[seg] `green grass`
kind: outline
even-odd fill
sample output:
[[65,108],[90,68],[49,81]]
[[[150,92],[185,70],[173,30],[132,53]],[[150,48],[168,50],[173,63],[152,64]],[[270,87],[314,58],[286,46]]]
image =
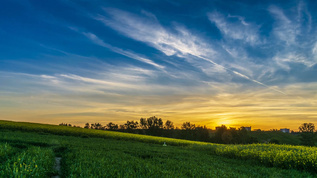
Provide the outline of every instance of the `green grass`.
[[[34,147],[50,152],[50,155],[62,156],[62,172],[65,177],[312,177],[316,176],[317,169],[317,151],[316,147],[263,144],[241,145],[225,145],[149,136],[106,131],[93,130],[60,126],[0,121],[0,149],[6,145],[10,149],[18,149],[27,152]],[[10,160],[15,160],[20,156],[17,153],[10,156]],[[165,141],[168,146],[166,147],[161,146]],[[45,174],[51,174],[52,170],[45,168],[49,171]],[[47,162],[54,160],[51,156],[44,156],[51,158]],[[45,167],[45,164],[37,163],[41,167]],[[31,157],[37,156],[33,153]]]
[[54,157],[55,157],[53,152],[52,149],[43,148],[37,147],[31,147],[26,150],[7,159],[7,161],[0,166],[0,177],[45,177],[50,175],[54,173],[53,167],[54,163]]
[[9,156],[15,152],[16,152],[16,148],[15,150],[13,147],[6,143],[0,143],[0,162],[1,164],[1,160],[6,160]]
[[289,169],[283,169],[264,166],[259,162],[252,160],[241,160],[228,158],[212,154],[209,150],[199,149],[186,146],[170,146],[164,147],[160,144],[145,143],[134,141],[126,141],[112,139],[94,138],[85,138],[70,136],[65,136],[46,134],[41,134],[24,132],[0,131],[1,136],[0,142],[7,142],[10,140],[9,144],[21,143],[28,147],[23,149],[26,150],[40,144],[47,145],[41,149],[48,149],[55,150],[55,155],[62,156],[62,172],[64,177],[313,177],[314,173]]

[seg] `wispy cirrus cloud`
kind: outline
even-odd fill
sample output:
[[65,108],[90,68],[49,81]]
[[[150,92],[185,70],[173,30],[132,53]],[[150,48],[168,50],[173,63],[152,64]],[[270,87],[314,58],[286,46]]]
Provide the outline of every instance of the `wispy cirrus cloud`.
[[295,23],[290,19],[285,14],[281,9],[276,6],[270,6],[268,9],[268,10],[273,16],[276,20],[275,25],[273,31],[274,35],[276,35],[277,36],[279,40],[286,42],[287,45],[291,45],[295,43],[296,42],[296,38],[300,33],[299,29],[299,25]]
[[139,16],[122,10],[106,8],[105,12],[110,15],[110,18],[100,15],[95,18],[95,19],[100,21],[123,34],[138,41],[144,42],[160,51],[169,56],[174,55],[185,55],[190,54],[199,55],[207,53],[211,55],[215,54],[213,48],[198,37],[191,33],[181,26],[177,26],[174,28],[175,32],[172,32],[163,27],[155,17],[153,14],[143,12],[144,16]]
[[[272,5],[268,8],[268,10],[275,20],[272,31],[272,33],[277,39],[272,39],[280,49],[275,55],[273,59],[278,65],[280,67],[286,70],[290,70],[291,69],[290,65],[293,63],[303,64],[308,67],[310,67],[317,63],[317,61],[314,56],[315,56],[314,50],[316,38],[316,32],[312,31],[312,19],[311,14],[307,11],[307,6],[302,0],[295,7],[289,10],[284,10],[276,6]],[[293,13],[293,11],[297,11],[297,13]]]
[[314,60],[317,61],[317,42],[316,42],[313,47],[311,51],[314,57]]
[[106,43],[101,39],[94,34],[89,32],[83,32],[81,33],[89,39],[96,44],[109,49],[114,52],[130,58],[146,63],[160,69],[164,69],[165,67],[156,63],[153,61],[144,57],[141,57],[141,55],[136,54],[132,52],[115,47],[107,43]]
[[[230,14],[226,16],[220,13],[220,12],[215,11],[211,13],[208,13],[208,17],[211,22],[215,24],[217,28],[218,28],[225,38],[230,39],[236,40],[240,40],[251,45],[257,45],[262,43],[262,39],[260,37],[258,33],[259,26],[246,22],[244,17],[240,16],[230,15]],[[233,18],[233,23],[232,21]]]
[[[261,85],[273,89],[266,85],[261,82],[251,78],[242,73],[232,69],[229,69],[230,65],[227,67],[214,61],[220,61],[224,59],[219,59],[220,56],[216,53],[214,49],[200,38],[192,34],[187,30],[183,27],[177,26],[173,29],[177,32],[176,33],[168,30],[164,28],[152,14],[149,16],[147,12],[144,16],[138,16],[131,13],[116,9],[104,9],[110,16],[110,18],[103,16],[99,15],[96,19],[102,22],[106,25],[135,40],[144,42],[153,47],[163,52],[168,56],[173,55],[177,55],[181,57],[188,58],[188,55],[194,56],[199,59],[206,61],[214,65],[209,67],[215,68],[219,71],[232,74],[243,78]],[[248,42],[255,43],[258,37],[253,35],[253,37],[247,36],[242,37]],[[190,60],[194,66],[197,66],[198,61]],[[248,25],[245,21],[240,19],[240,21],[243,21],[242,25]],[[285,94],[284,92],[274,89],[274,90],[279,92]],[[201,67],[202,70],[205,71],[205,67]],[[232,36],[234,37],[240,38],[240,36]],[[242,36],[247,34],[243,32]]]

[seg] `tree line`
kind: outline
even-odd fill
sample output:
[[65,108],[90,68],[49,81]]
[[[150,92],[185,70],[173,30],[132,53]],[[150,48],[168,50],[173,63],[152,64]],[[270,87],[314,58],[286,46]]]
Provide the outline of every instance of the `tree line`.
[[[232,143],[237,144],[256,143],[258,142],[256,138],[250,136],[247,130],[242,127],[237,130],[232,128],[228,129],[227,127],[223,125],[217,130],[215,132],[205,126],[196,125],[190,122],[184,122],[181,126],[181,128],[175,127],[173,122],[169,120],[163,121],[162,119],[154,116],[147,118],[142,118],[138,121],[126,121],[126,123],[120,125],[110,122],[105,125],[98,123],[86,123],[84,128],[89,129],[105,130],[116,131],[147,135],[158,136],[190,140],[199,141],[218,143]],[[65,123],[62,123],[58,125],[77,127],[77,126]]]
[[[148,118],[142,118],[138,121],[131,120],[121,125],[116,124],[111,122],[105,125],[98,123],[86,123],[84,128],[89,129],[106,130],[124,132],[147,135],[158,136],[190,140],[216,143],[229,144],[246,144],[257,143],[259,142],[257,138],[250,135],[250,132],[243,127],[237,128],[229,128],[224,125],[218,128],[214,131],[209,129],[205,126],[196,125],[189,122],[184,122],[181,126],[181,128],[175,127],[173,122],[169,120],[164,121],[160,118],[155,117],[157,116],[153,116]],[[315,128],[314,124],[310,123],[303,123],[299,128],[302,145],[313,146],[316,144],[317,133],[314,132]],[[59,124],[59,125],[75,127],[80,127],[78,126],[65,123]],[[271,143],[279,144],[278,140],[272,139],[270,142]]]

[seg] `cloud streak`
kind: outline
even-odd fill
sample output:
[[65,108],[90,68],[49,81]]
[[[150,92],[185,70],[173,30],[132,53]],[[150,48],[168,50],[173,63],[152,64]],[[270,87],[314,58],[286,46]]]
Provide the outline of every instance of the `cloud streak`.
[[[191,55],[209,62],[219,69],[224,69],[232,74],[236,75],[280,93],[285,94],[285,93],[251,78],[239,72],[235,71],[223,66],[204,56],[216,56],[216,52],[210,47],[202,40],[188,32],[185,28],[177,26],[175,29],[179,34],[174,34],[164,29],[153,15],[149,17],[142,17],[123,11],[115,9],[105,9],[105,11],[111,15],[111,19],[100,16],[96,19],[127,36],[136,40],[144,42],[154,47],[167,55],[179,55],[186,58],[186,55]],[[254,44],[259,41],[255,31],[251,30],[251,33],[242,29],[238,32],[238,36],[232,35],[237,33],[228,29],[232,28],[224,22],[224,19],[218,19],[220,14],[209,14],[210,20],[216,23],[218,27],[227,35],[234,39],[243,39],[248,42]],[[248,26],[245,21],[240,18],[241,24],[245,26]]]
[[148,13],[142,17],[121,10],[115,9],[105,9],[105,12],[109,14],[111,18],[99,15],[95,19],[131,38],[140,41],[144,42],[157,49],[162,52],[168,56],[175,55],[183,55],[192,54],[199,55],[207,53],[212,55],[216,52],[207,43],[203,43],[203,41],[193,34],[192,34],[182,27],[178,26],[175,27],[176,33],[175,34],[168,31],[163,27],[160,24],[156,18],[152,14]]
[[132,52],[131,52],[118,48],[106,43],[94,34],[89,32],[82,32],[82,34],[86,36],[89,39],[96,44],[109,49],[114,52],[130,58],[146,63],[160,69],[164,69],[165,67],[154,62],[153,61],[146,58],[142,57],[139,55]]
[[[258,28],[260,28],[256,26],[246,22],[244,18],[244,17],[239,16],[229,15],[226,17],[222,14],[218,12],[214,11],[216,12],[208,13],[208,17],[211,22],[215,24],[220,31],[224,36],[224,37],[235,40],[240,40],[251,45],[257,45],[262,43],[258,34]],[[237,19],[236,22],[229,22],[228,19]]]

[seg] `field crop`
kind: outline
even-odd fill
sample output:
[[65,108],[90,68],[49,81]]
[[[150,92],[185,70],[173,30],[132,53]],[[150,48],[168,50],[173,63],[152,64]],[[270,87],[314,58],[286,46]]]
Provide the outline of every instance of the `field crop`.
[[155,144],[132,141],[125,141],[113,139],[93,138],[85,138],[70,136],[64,136],[23,132],[0,131],[0,142],[5,141],[12,145],[19,143],[23,144],[29,148],[21,148],[27,150],[35,145],[43,145],[42,149],[50,149],[54,150],[55,154],[62,157],[62,161],[61,165],[63,177],[159,177],[311,177],[315,174],[290,169],[288,170],[277,168],[264,166],[260,163],[252,160],[243,160],[233,159],[215,155],[202,149],[196,150],[191,147],[169,146],[164,147],[160,144]]
[[[294,170],[287,170],[263,167],[261,164],[250,160],[243,160],[231,159],[215,155],[205,151],[196,151],[186,147],[170,146],[164,147],[161,145],[126,141],[124,142],[116,140],[106,140],[106,142],[100,142],[100,139],[92,139],[81,143],[81,146],[72,149],[73,151],[65,154],[65,164],[68,170],[66,174],[73,178],[79,176],[88,177],[92,175],[99,177],[135,177],[136,175],[139,177],[252,177],[267,176],[280,177],[311,176],[307,173],[300,173]],[[76,142],[80,140],[72,140]]]
[[11,157],[8,156],[6,160],[0,167],[0,177],[45,177],[53,173],[54,172],[53,168],[54,162],[54,154],[52,150],[51,149],[36,147],[31,147],[26,150],[19,153]]
[[0,143],[0,160],[6,160],[9,155],[15,152],[16,149],[12,148],[9,144],[5,143]]
[[[62,157],[62,172],[64,176],[69,177],[157,177],[237,177],[238,174],[241,177],[308,177],[316,175],[317,169],[317,151],[316,147],[312,147],[266,144],[236,145],[225,145],[166,138],[106,131],[94,130],[59,126],[11,122],[3,126],[0,120],[0,148],[6,148],[8,150],[16,149],[9,145],[16,146],[23,143],[28,148],[18,148],[30,153],[30,148],[37,147],[47,152],[49,159],[44,162],[54,162],[54,154]],[[20,156],[15,157],[11,156],[10,160],[16,160],[7,165],[12,165]],[[46,166],[47,174],[53,171]],[[45,167],[45,164],[38,163],[36,166]],[[166,147],[161,146],[165,141],[168,146]],[[9,169],[10,166],[1,169]],[[29,157],[35,157],[35,154]]]
[[276,167],[291,169],[307,170],[308,171],[317,172],[317,148],[315,147],[296,146],[286,145],[264,144],[252,144],[248,145],[211,145],[197,146],[201,149],[210,150],[215,154],[233,158],[250,159],[257,160],[266,165]]

